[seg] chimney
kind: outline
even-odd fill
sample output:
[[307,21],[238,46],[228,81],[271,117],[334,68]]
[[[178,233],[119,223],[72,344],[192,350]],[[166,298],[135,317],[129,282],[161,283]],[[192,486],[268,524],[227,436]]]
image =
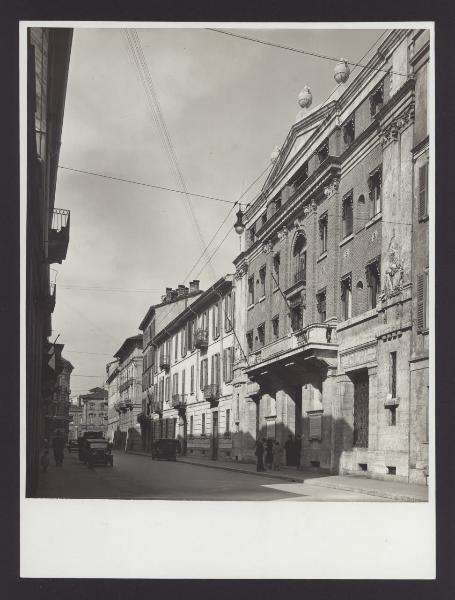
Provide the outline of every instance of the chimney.
[[171,300],[173,300],[177,298],[178,294],[178,289],[174,289],[176,290],[171,290]]
[[189,287],[189,292],[191,293],[198,292],[199,290],[199,280],[194,280],[190,282]]
[[170,301],[172,298],[172,288],[168,287],[166,287],[166,293],[165,297],[166,301]]
[[184,285],[180,284],[179,283],[177,291],[177,295],[180,297],[185,295],[186,293],[186,288]]

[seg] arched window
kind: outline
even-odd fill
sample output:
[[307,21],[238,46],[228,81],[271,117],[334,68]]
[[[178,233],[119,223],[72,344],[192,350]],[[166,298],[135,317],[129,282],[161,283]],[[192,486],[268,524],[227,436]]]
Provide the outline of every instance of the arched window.
[[293,263],[294,283],[302,282],[306,284],[306,239],[305,235],[301,232],[296,239],[293,250]]

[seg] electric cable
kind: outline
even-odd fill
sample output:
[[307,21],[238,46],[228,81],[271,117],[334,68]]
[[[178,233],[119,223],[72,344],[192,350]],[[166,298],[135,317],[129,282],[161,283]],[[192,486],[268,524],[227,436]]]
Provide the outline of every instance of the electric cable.
[[[255,38],[218,29],[210,28],[206,28],[206,30],[225,35],[273,47],[276,47],[281,49],[298,53],[322,59],[336,62],[340,62],[339,58],[332,57],[313,52],[295,48],[293,47],[266,41]],[[386,69],[382,69],[375,67],[368,67],[367,65],[363,65],[358,62],[345,61],[348,65],[361,67],[366,69],[391,73],[401,76],[407,77],[407,74],[397,72]]]

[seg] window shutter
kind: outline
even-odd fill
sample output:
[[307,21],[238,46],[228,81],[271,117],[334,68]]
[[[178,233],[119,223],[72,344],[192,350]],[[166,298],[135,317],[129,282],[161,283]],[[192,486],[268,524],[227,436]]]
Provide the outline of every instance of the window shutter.
[[205,359],[201,361],[200,366],[200,389],[203,390],[204,384],[204,365]]
[[428,176],[428,162],[423,165],[419,167],[419,185],[418,208],[419,208],[418,213],[419,218],[424,218],[427,214],[427,210]]
[[215,365],[215,355],[212,355],[211,360],[211,377],[210,381],[212,384],[216,382],[214,381]]
[[182,370],[182,395],[185,395],[185,384],[186,374],[185,370]]
[[194,365],[191,366],[190,375],[190,393],[194,393]]
[[418,274],[417,279],[417,329],[419,332],[424,330],[425,326],[425,274]]
[[233,345],[230,349],[229,355],[230,355],[229,359],[230,373],[229,371],[230,376],[230,380],[234,379],[233,378],[233,371],[234,353],[234,349]]
[[223,381],[226,382],[227,380],[227,351],[225,348],[223,351]]

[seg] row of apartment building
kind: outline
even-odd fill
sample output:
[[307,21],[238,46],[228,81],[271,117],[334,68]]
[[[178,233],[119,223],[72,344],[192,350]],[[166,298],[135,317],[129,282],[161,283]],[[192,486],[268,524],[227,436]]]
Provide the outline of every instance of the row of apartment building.
[[299,98],[302,109],[281,148],[272,154],[273,167],[260,193],[240,216],[241,252],[234,260],[235,274],[224,276],[203,292],[196,281],[167,290],[160,303],[152,305],[138,326],[142,333],[126,339],[108,368],[109,436],[126,437],[147,451],[156,437],[180,438],[183,454],[228,460],[253,461],[256,439],[263,437],[284,442],[291,436],[300,436],[302,467],[334,473],[363,473],[374,477],[425,483],[428,476],[429,409],[429,166],[428,99],[429,32],[425,30],[393,30],[349,87],[341,84],[333,97],[313,109],[310,89],[305,88]]

